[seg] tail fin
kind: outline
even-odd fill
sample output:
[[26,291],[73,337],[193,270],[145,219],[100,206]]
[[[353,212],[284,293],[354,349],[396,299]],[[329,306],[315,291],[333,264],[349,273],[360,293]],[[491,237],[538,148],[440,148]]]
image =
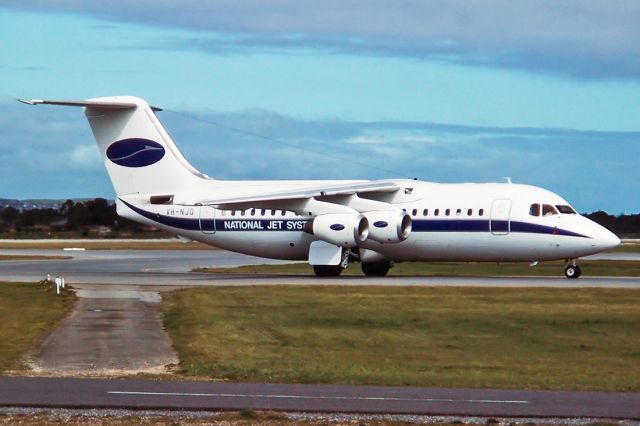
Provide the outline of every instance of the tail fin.
[[137,193],[146,194],[169,194],[182,190],[198,187],[204,179],[210,178],[196,170],[184,157],[153,112],[161,109],[150,107],[146,101],[135,97],[106,97],[79,101],[62,101],[28,100],[22,101],[31,104],[47,104],[85,107],[85,112],[117,196]]

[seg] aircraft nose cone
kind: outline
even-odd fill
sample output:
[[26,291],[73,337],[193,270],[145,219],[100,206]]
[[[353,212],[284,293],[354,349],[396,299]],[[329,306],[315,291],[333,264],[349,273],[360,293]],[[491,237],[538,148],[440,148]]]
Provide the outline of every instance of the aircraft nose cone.
[[606,240],[605,244],[607,245],[607,249],[615,248],[621,244],[621,241],[619,237],[612,233],[608,233],[610,234]]
[[603,228],[596,238],[596,244],[600,250],[608,250],[616,247],[620,245],[621,241],[616,235],[609,231]]

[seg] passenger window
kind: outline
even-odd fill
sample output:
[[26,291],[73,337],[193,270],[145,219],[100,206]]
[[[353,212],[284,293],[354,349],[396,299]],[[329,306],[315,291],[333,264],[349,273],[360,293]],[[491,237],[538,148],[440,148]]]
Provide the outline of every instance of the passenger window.
[[467,214],[468,216],[472,216],[473,212],[473,211],[472,209],[468,209]]
[[284,216],[286,215],[286,211],[284,210],[282,210],[281,215]]
[[252,210],[251,208],[251,216],[255,216],[256,210],[254,207]]
[[412,212],[412,216],[415,216],[413,217],[417,216],[417,209],[413,209]]
[[484,214],[484,209],[480,209],[478,213],[479,213],[479,216],[483,216]]
[[232,212],[231,210],[231,216],[235,216],[236,212],[234,209]]
[[265,209],[261,209],[261,216],[264,216],[266,212]]
[[547,216],[549,216],[559,214],[555,207],[551,205],[545,204],[544,203],[542,210],[542,215],[546,217]]
[[529,214],[532,216],[540,216],[540,204],[535,203],[530,206],[530,209]]
[[271,215],[274,216],[276,215],[276,210],[271,209],[273,210],[271,210]]
[[243,209],[241,212],[240,210],[241,216],[243,216],[245,215],[245,211]]
[[462,211],[460,210],[462,209],[457,209],[456,211],[456,215],[459,216],[460,216]]
[[428,216],[428,209],[424,209],[423,212],[423,216]]
[[439,216],[439,209],[435,209],[434,212],[434,216]]
[[446,209],[445,211],[445,215],[448,216],[450,215],[450,209]]

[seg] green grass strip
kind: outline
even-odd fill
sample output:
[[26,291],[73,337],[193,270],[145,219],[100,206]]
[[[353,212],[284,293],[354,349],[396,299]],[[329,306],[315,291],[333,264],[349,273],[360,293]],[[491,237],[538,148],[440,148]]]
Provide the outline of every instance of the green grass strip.
[[45,335],[71,310],[75,297],[71,292],[65,292],[59,296],[55,295],[48,286],[34,283],[0,283],[0,371],[14,370],[24,368],[21,357],[37,340]]
[[337,286],[274,286],[270,287],[204,288],[180,290],[166,296],[164,302],[164,324],[181,359],[180,372],[185,375],[243,381],[302,383],[335,383],[373,385],[631,391],[640,390],[640,290],[615,289],[453,288]]
[[[389,272],[389,276],[564,276],[565,262],[543,262],[533,267],[525,263],[502,263],[450,262],[405,262],[397,263]],[[596,261],[579,261],[583,276],[621,276],[636,277],[640,276],[640,261],[621,261],[600,260]],[[233,268],[198,268],[193,270],[197,272],[225,273],[260,274],[296,274],[313,275],[313,268],[305,263],[296,263],[281,265],[251,265]],[[362,275],[360,265],[356,263],[351,265],[343,271],[343,275]]]

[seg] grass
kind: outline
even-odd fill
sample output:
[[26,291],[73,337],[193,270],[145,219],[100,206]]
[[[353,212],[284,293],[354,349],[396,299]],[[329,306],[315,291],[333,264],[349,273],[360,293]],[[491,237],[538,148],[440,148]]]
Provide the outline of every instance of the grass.
[[71,259],[71,256],[54,256],[32,255],[0,255],[0,261],[4,261],[27,260],[62,260]]
[[[565,263],[564,262],[543,262],[533,268],[525,263],[508,263],[498,264],[494,263],[456,262],[407,262],[397,263],[389,272],[389,276],[563,276]],[[230,268],[195,268],[194,272],[253,274],[266,274],[313,275],[313,269],[307,263],[293,263],[295,264],[271,265],[252,265]],[[583,276],[621,276],[636,277],[640,276],[640,261],[616,261],[601,260],[597,261],[579,261]],[[350,265],[342,274],[349,275],[362,276],[360,265]]]
[[19,369],[23,368],[21,357],[37,339],[41,337],[55,326],[70,310],[75,299],[72,293],[66,292],[59,296],[54,295],[49,286],[33,283],[0,283],[0,372]]
[[163,321],[181,360],[179,373],[187,376],[219,378],[237,381],[304,383],[332,383],[377,385],[629,391],[640,391],[640,291],[623,289],[540,289],[319,286],[180,289],[166,296],[163,303]]

